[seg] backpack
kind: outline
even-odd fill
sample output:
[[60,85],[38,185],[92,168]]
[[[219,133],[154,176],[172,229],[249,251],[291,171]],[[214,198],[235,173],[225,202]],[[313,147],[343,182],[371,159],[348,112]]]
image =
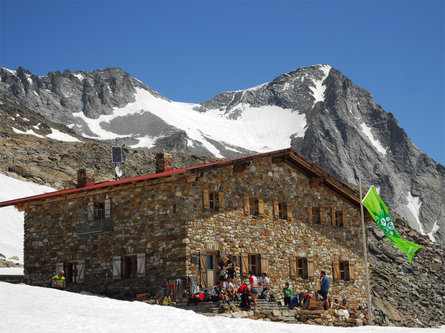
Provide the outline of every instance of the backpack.
[[250,303],[248,290],[247,285],[245,289],[244,287],[241,297],[241,299],[240,308],[242,309],[246,309],[246,310],[250,309]]

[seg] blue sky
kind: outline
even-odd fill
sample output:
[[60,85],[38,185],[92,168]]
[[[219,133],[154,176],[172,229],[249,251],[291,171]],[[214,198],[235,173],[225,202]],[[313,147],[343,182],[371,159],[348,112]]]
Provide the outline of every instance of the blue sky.
[[445,10],[444,1],[334,1],[77,1],[0,1],[0,65],[12,69],[21,66],[38,75],[45,75],[51,71],[68,69],[89,71],[110,66],[120,67],[169,99],[185,102],[202,102],[223,91],[243,89],[270,81],[277,76],[294,69],[315,64],[328,64],[339,70],[356,84],[370,91],[379,105],[394,115],[416,145],[435,160],[445,165],[445,65]]

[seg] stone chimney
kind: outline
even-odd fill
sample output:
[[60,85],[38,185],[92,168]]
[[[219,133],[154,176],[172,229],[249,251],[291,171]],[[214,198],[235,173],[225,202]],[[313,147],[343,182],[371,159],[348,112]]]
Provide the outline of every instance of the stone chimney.
[[79,169],[77,173],[77,188],[85,187],[90,186],[95,184],[94,179],[95,174],[93,169],[89,169],[83,168],[84,169]]
[[173,163],[172,155],[165,153],[161,152],[156,154],[155,158],[156,166],[156,173],[160,173],[168,171],[174,170]]

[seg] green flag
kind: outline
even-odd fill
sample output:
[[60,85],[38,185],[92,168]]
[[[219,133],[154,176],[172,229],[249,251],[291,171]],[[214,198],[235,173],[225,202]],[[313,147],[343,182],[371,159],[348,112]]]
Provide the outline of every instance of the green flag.
[[385,204],[379,196],[374,186],[371,186],[368,192],[362,201],[363,204],[380,228],[393,244],[407,255],[409,262],[411,262],[416,251],[423,246],[402,239],[395,229],[391,216]]

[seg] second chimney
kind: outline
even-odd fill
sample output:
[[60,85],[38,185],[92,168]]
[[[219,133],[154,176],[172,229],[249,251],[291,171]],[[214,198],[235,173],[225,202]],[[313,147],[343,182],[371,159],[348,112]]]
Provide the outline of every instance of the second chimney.
[[174,170],[173,163],[172,155],[165,153],[161,152],[156,154],[155,158],[156,164],[156,173],[160,173],[168,171]]
[[93,169],[87,169],[83,168],[85,169],[79,169],[77,173],[77,188],[79,188],[93,185],[95,184],[94,179],[95,174]]

